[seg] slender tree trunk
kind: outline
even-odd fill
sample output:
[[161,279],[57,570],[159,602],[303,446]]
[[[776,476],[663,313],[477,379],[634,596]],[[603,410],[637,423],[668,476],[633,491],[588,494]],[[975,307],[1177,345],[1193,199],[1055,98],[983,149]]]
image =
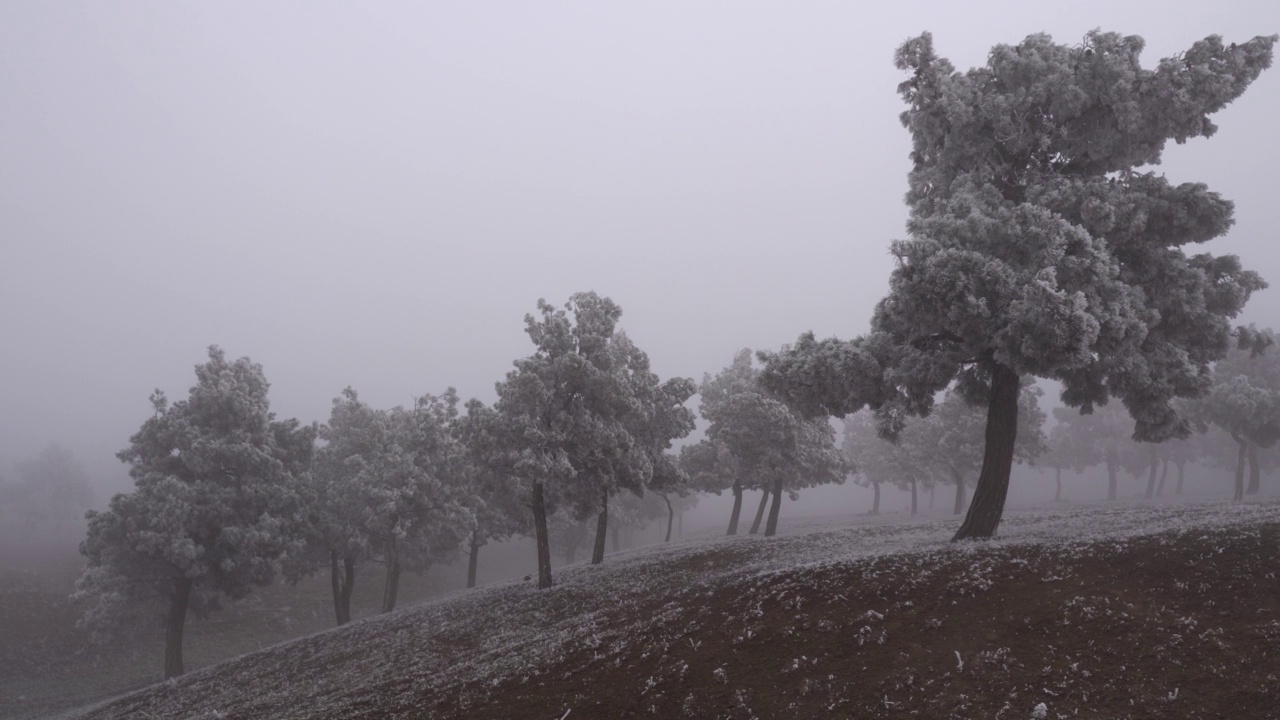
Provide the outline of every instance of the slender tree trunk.
[[770,509],[765,531],[765,537],[773,537],[776,533],[781,504],[782,488],[782,481],[780,477],[776,477],[773,482],[772,495],[772,502]]
[[165,646],[164,676],[166,680],[184,675],[183,650],[182,646],[186,614],[189,606],[193,583],[193,579],[182,577],[176,580],[174,591],[171,597],[166,627]]
[[1156,496],[1161,498],[1166,483],[1169,467],[1169,460],[1165,458],[1162,462],[1162,466],[1160,478],[1156,490]]
[[331,588],[336,625],[340,626],[344,624],[341,599],[341,580],[339,568],[339,553],[335,550],[331,550],[331,562],[330,566],[331,574]]
[[743,501],[743,490],[739,481],[735,479],[732,489],[734,500],[727,535],[731,536],[736,535]]
[[881,488],[879,482],[873,480],[872,484],[874,491],[874,496],[873,507],[869,515],[876,516],[880,515]]
[[1106,465],[1108,473],[1108,500],[1113,501],[1117,499],[1118,490],[1117,477],[1118,457],[1115,450],[1108,450],[1106,454]]
[[936,486],[936,483],[934,483],[929,486],[929,510],[932,511],[934,507]]
[[1259,453],[1258,446],[1254,443],[1250,442],[1248,446],[1247,456],[1249,467],[1249,481],[1246,490],[1246,494],[1251,495],[1255,495],[1259,493],[1260,489],[1260,472]]
[[666,494],[660,494],[667,506],[668,510],[668,520],[666,534],[664,541],[664,543],[669,543],[671,539],[674,515],[674,511],[669,498]]
[[764,513],[769,496],[768,489],[763,489],[762,493],[755,517],[749,532],[752,535],[757,534],[764,516]]
[[544,489],[541,482],[534,482],[532,492],[532,507],[534,518],[537,554],[538,576],[538,589],[545,589],[551,587],[553,583],[551,568],[551,561],[546,509],[544,494]]
[[1244,470],[1247,459],[1247,441],[1239,438],[1240,437],[1233,433],[1233,437],[1237,442],[1239,446],[1235,478],[1235,488],[1233,498],[1233,502],[1238,502],[1243,501],[1245,488],[1244,477]]
[[608,528],[608,488],[602,490],[602,504],[601,511],[598,517],[596,534],[591,564],[598,564],[602,563],[604,556],[606,539]]
[[678,536],[683,537],[683,508],[679,514],[678,512],[677,521],[677,532]]
[[995,534],[1001,520],[1007,495],[1017,433],[1019,377],[1014,371],[999,364],[992,364],[991,389],[985,435],[984,457],[975,492],[965,519],[953,539],[990,538]]
[[398,554],[398,547],[393,534],[388,546],[387,565],[387,572],[384,587],[383,601],[381,611],[387,613],[395,609],[398,597],[398,585],[401,569]]
[[911,496],[911,515],[913,516],[917,514],[918,509],[917,486],[917,482],[915,478],[911,478],[910,482]]
[[[616,517],[613,524],[610,527],[610,535],[612,552],[620,552],[622,545],[619,540],[621,533]],[[627,544],[630,545],[629,538]]]
[[1144,495],[1144,499],[1151,500],[1154,496],[1157,479],[1158,461],[1156,443],[1149,443],[1149,472],[1148,483]]
[[1183,492],[1184,482],[1185,461],[1176,462],[1178,472],[1177,477],[1177,483],[1175,491],[1177,496],[1181,496]]
[[474,588],[476,584],[479,551],[483,544],[479,540],[478,530],[473,531],[470,546],[470,550],[468,567],[467,588]]
[[354,586],[356,562],[353,555],[343,555],[343,577],[340,597],[339,616],[339,625],[348,623],[351,619],[351,600]]
[[962,474],[953,467],[951,471],[956,490],[953,515],[959,515],[963,512],[965,499],[965,484]]

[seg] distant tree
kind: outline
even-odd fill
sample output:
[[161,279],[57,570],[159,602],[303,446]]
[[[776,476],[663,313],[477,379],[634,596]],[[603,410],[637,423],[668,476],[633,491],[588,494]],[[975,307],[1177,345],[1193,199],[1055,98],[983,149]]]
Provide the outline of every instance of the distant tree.
[[669,453],[663,453],[655,463],[652,477],[648,485],[648,490],[663,500],[667,511],[667,524],[664,542],[670,542],[674,523],[675,509],[672,502],[673,496],[678,501],[689,494],[690,477],[681,466],[679,456]]
[[[1253,385],[1245,375],[1232,375],[1219,378],[1208,395],[1199,402],[1204,419],[1226,431],[1238,445],[1238,457],[1236,463],[1234,501],[1244,500],[1246,488],[1244,480],[1245,464],[1250,461],[1250,448],[1271,447],[1280,437],[1280,394]],[[1253,455],[1255,468],[1257,455]]]
[[1132,420],[1123,407],[1112,403],[1094,408],[1090,414],[1083,414],[1064,408],[1055,409],[1055,417],[1067,436],[1066,442],[1072,450],[1070,458],[1077,472],[1081,472],[1090,467],[1101,464],[1106,468],[1108,479],[1108,500],[1116,500],[1118,496],[1118,475],[1121,470],[1137,477],[1148,467],[1149,450],[1130,438]]
[[299,478],[307,472],[315,430],[292,421],[277,421],[268,409],[268,384],[260,366],[245,358],[231,362],[217,346],[209,348],[209,362],[196,367],[197,382],[186,399],[170,405],[160,390],[151,396],[155,413],[131,439],[130,446],[119,453],[136,484],[135,492],[114,496],[107,511],[88,513],[88,535],[80,547],[89,564],[77,584],[76,599],[91,602],[83,623],[96,630],[130,610],[153,599],[168,600],[164,672],[166,679],[183,674],[182,635],[189,607],[200,613],[216,607],[220,596],[238,598],[275,578],[280,558],[301,548],[302,507]]
[[21,535],[26,538],[43,525],[51,535],[58,535],[65,529],[77,524],[92,505],[94,494],[84,471],[71,452],[54,443],[49,445],[37,455],[16,464],[16,481],[0,499],[0,504],[6,505],[13,516],[21,519],[23,527]]
[[1276,35],[1229,46],[1213,35],[1148,71],[1137,62],[1144,43],[1139,37],[1093,31],[1078,45],[1059,45],[1044,33],[992,49],[985,66],[961,72],[935,53],[929,33],[907,41],[897,50],[896,65],[911,76],[898,87],[909,108],[900,118],[913,136],[913,168],[909,176],[910,240],[894,242],[889,294],[877,306],[870,335],[851,342],[815,340],[810,332],[779,354],[766,354],[765,384],[810,413],[842,416],[870,405],[889,435],[901,430],[907,416],[929,414],[936,394],[955,381],[965,397],[984,398],[988,405],[983,464],[972,504],[954,539],[991,537],[1002,516],[1015,449],[1018,388],[1026,375],[1060,380],[1064,404],[1086,411],[1117,397],[1134,417],[1136,440],[1157,441],[1189,434],[1189,424],[1172,408],[1174,398],[1199,396],[1209,388],[1209,365],[1226,354],[1232,330],[1229,323],[1264,282],[1232,256],[1187,255],[1181,247],[1222,236],[1232,223],[1232,204],[1201,184],[1174,185],[1161,175],[1137,170],[1159,163],[1166,142],[1212,135],[1217,129],[1208,117],[1236,98],[1270,65]]
[[[1273,447],[1280,430],[1276,425],[1280,417],[1266,418],[1267,412],[1280,413],[1280,351],[1275,350],[1276,336],[1270,328],[1259,331],[1250,326],[1256,338],[1255,348],[1248,350],[1235,349],[1214,366],[1215,391],[1211,391],[1210,399],[1219,395],[1216,390],[1225,383],[1230,383],[1236,378],[1244,378],[1256,403],[1273,406],[1271,410],[1259,407],[1256,416],[1247,420],[1242,417],[1229,418],[1219,415],[1208,419],[1231,433],[1237,442],[1244,441],[1245,456],[1249,467],[1249,480],[1245,490],[1246,496],[1259,493],[1262,464],[1262,451]],[[1230,412],[1224,404],[1210,404],[1218,410]]]
[[504,541],[515,535],[528,534],[529,522],[527,506],[521,502],[518,484],[504,469],[504,449],[499,445],[497,412],[474,399],[466,404],[466,413],[456,422],[455,431],[465,451],[464,477],[469,486],[464,501],[476,519],[469,542],[468,589],[475,586],[480,548],[492,541]]
[[696,491],[720,495],[724,490],[729,490],[733,497],[733,502],[727,535],[736,535],[742,506],[744,488],[743,481],[744,473],[737,468],[735,459],[723,443],[717,443],[705,438],[698,443],[684,446],[680,449],[679,464],[689,478],[689,486]]
[[854,470],[856,482],[874,487],[874,501],[870,514],[875,515],[879,513],[882,484],[888,483],[910,492],[912,500],[911,515],[918,512],[918,484],[931,483],[935,470],[919,438],[918,423],[912,423],[901,431],[891,440],[879,436],[874,420],[867,413],[857,413],[844,417],[842,447],[848,467]]

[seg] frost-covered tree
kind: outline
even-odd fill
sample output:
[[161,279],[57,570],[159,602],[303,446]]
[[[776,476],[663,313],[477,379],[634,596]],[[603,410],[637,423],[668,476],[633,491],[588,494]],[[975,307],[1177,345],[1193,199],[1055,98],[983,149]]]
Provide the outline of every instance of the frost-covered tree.
[[301,550],[303,517],[299,478],[307,472],[316,430],[293,421],[277,421],[269,410],[267,381],[260,366],[245,358],[229,362],[220,348],[210,347],[208,362],[196,367],[197,382],[186,399],[170,404],[160,390],[151,396],[155,415],[145,422],[118,457],[129,465],[136,490],[114,496],[107,511],[88,513],[88,533],[80,549],[89,562],[77,585],[76,598],[90,603],[82,623],[99,631],[132,610],[149,608],[154,600],[167,604],[164,674],[167,679],[183,674],[182,638],[188,609],[203,612],[216,607],[220,597],[241,598],[254,586],[271,582],[283,555]]
[[490,542],[502,542],[515,535],[528,534],[529,520],[527,506],[521,503],[516,481],[505,470],[503,459],[505,451],[497,434],[498,417],[494,410],[473,399],[466,404],[466,413],[455,423],[455,432],[466,453],[463,478],[469,487],[463,500],[475,518],[475,525],[470,533],[467,588],[475,587],[480,549]]
[[1095,408],[1092,413],[1083,415],[1066,408],[1055,408],[1054,415],[1065,436],[1065,441],[1071,452],[1068,458],[1076,472],[1081,472],[1090,467],[1101,464],[1105,467],[1108,477],[1108,501],[1118,498],[1118,475],[1122,470],[1136,477],[1148,467],[1150,449],[1129,437],[1133,426],[1131,417],[1116,402]]
[[[1205,419],[1224,429],[1238,443],[1249,468],[1249,480],[1243,494],[1255,494],[1260,490],[1261,451],[1273,447],[1280,434],[1280,352],[1275,349],[1276,334],[1269,329],[1257,331],[1250,327],[1257,337],[1256,348],[1248,351],[1236,349],[1214,366],[1214,386],[1201,409],[1206,414]],[[1243,463],[1237,462],[1237,476],[1243,477]]]
[[962,73],[936,54],[929,33],[905,42],[896,53],[896,66],[910,75],[898,88],[909,108],[900,117],[913,138],[907,239],[891,245],[898,264],[891,277],[889,294],[877,306],[870,335],[853,341],[817,340],[809,333],[779,354],[767,356],[766,384],[809,413],[844,415],[868,405],[875,409],[885,434],[900,431],[907,416],[930,412],[935,394],[954,382],[965,396],[984,399],[988,406],[983,464],[973,501],[955,539],[992,536],[1002,516],[1015,449],[1019,385],[1027,375],[1060,380],[1064,404],[1086,411],[1117,397],[1135,418],[1134,437],[1147,442],[1187,435],[1190,428],[1171,403],[1208,391],[1210,364],[1227,353],[1232,320],[1263,281],[1232,256],[1187,253],[1183,247],[1220,237],[1232,223],[1232,204],[1200,183],[1177,184],[1141,168],[1158,164],[1167,141],[1211,136],[1217,129],[1208,117],[1235,99],[1271,64],[1275,35],[1229,45],[1213,35],[1148,70],[1139,64],[1142,38],[1094,31],[1078,45],[1060,45],[1043,33],[991,49],[986,65]]
[[873,419],[866,413],[858,413],[844,417],[842,447],[848,466],[855,472],[855,482],[874,488],[874,500],[871,515],[879,514],[882,485],[887,483],[911,492],[911,515],[918,512],[918,489],[921,482],[928,486],[932,481],[935,469],[919,439],[917,423],[912,423],[891,440],[880,437]]
[[680,449],[679,464],[689,478],[689,487],[695,491],[719,495],[726,490],[730,491],[733,497],[733,503],[727,535],[736,535],[741,511],[744,488],[743,481],[744,473],[737,468],[735,459],[723,444],[704,439],[698,443],[684,446]]

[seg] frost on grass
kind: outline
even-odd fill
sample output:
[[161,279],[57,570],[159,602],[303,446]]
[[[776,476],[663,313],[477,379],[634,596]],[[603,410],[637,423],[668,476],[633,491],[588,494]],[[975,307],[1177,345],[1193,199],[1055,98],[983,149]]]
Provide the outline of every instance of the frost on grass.
[[[651,708],[668,707],[691,718],[700,711],[689,687],[721,686],[745,712],[759,700],[723,656],[710,656],[706,642],[728,631],[724,647],[750,648],[762,632],[800,642],[814,632],[840,638],[847,648],[892,648],[897,641],[889,623],[908,616],[921,598],[902,599],[917,588],[935,587],[945,604],[978,602],[1005,580],[994,569],[997,554],[1019,568],[1012,550],[1036,547],[1067,559],[1123,550],[1134,541],[1163,543],[1180,533],[1209,539],[1226,530],[1247,534],[1263,523],[1280,523],[1280,503],[1081,507],[1012,513],[1003,521],[1001,538],[983,543],[950,543],[953,521],[890,523],[881,518],[846,527],[813,521],[776,538],[718,538],[612,555],[604,565],[573,567],[559,573],[556,587],[538,592],[531,582],[513,581],[414,606],[255,653],[131,696],[97,711],[90,717],[213,717],[218,711],[234,717],[371,717],[385,715],[464,717],[502,697],[603,670],[624,670],[633,663],[645,662],[645,671],[627,675],[624,688],[609,688]],[[1051,699],[1076,690],[1090,675],[1089,661],[1071,657],[1014,657],[1008,648],[994,644],[953,657],[949,646],[947,679],[906,672],[886,686],[885,709],[955,678],[999,678],[1044,667],[1045,683],[1022,691]],[[1172,652],[1186,642],[1219,643],[1220,628],[1167,611],[1138,620],[1135,609],[1104,595],[1081,593],[1066,598],[1057,613],[1059,628],[1097,622],[1116,629],[1157,620],[1171,632],[1164,650]],[[851,679],[826,670],[827,659],[801,649],[773,660],[776,677],[794,678],[798,697],[821,697],[833,709],[843,708]],[[854,568],[865,579],[884,572],[900,595],[854,601],[848,586],[834,584],[840,567]],[[1027,567],[1034,580],[1057,586],[1072,579],[1069,562],[1050,569]],[[930,614],[915,617],[913,627],[938,633],[952,627]],[[813,603],[838,609],[835,619],[809,623]],[[737,600],[730,606],[710,604],[728,586]],[[586,712],[589,696],[562,699]],[[1159,695],[1165,703],[1179,696],[1172,684]],[[1009,717],[1029,696],[1011,697]],[[961,693],[954,707],[968,707],[972,699]],[[1280,624],[1259,629],[1280,638]],[[1187,594],[1200,591],[1189,581]]]

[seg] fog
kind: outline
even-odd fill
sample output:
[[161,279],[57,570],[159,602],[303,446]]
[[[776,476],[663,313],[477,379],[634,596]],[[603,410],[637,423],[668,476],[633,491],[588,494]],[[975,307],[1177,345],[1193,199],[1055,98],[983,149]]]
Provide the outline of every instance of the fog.
[[[210,343],[264,365],[278,416],[323,421],[333,397],[349,384],[380,408],[455,385],[462,396],[493,400],[493,385],[530,346],[521,319],[541,297],[559,305],[574,291],[595,289],[624,307],[623,326],[663,376],[701,377],[726,365],[739,347],[775,348],[807,330],[847,337],[863,332],[891,271],[888,242],[903,235],[909,137],[899,124],[893,49],[907,37],[931,29],[939,52],[962,69],[982,63],[990,46],[1042,31],[1068,42],[1095,27],[1144,36],[1147,67],[1213,32],[1233,42],[1280,31],[1280,4],[1258,1],[1171,5],[1167,2],[951,3],[881,4],[869,15],[853,3],[761,4],[351,4],[4,3],[0,16],[0,477],[53,441],[73,451],[99,489],[99,503],[130,484],[114,454],[152,411],[146,399],[155,387],[182,398]],[[1280,282],[1280,260],[1270,239],[1280,220],[1272,171],[1280,162],[1273,124],[1280,113],[1280,76],[1273,69],[1216,118],[1220,134],[1167,150],[1163,171],[1176,181],[1201,181],[1236,202],[1236,227],[1208,251],[1235,254],[1273,283]],[[783,512],[788,517],[865,509],[869,491],[848,485],[808,492]],[[1051,477],[1018,475],[1010,502],[1052,496]],[[1242,321],[1277,326],[1274,289],[1255,295]],[[721,505],[704,499],[705,523],[721,523]]]

